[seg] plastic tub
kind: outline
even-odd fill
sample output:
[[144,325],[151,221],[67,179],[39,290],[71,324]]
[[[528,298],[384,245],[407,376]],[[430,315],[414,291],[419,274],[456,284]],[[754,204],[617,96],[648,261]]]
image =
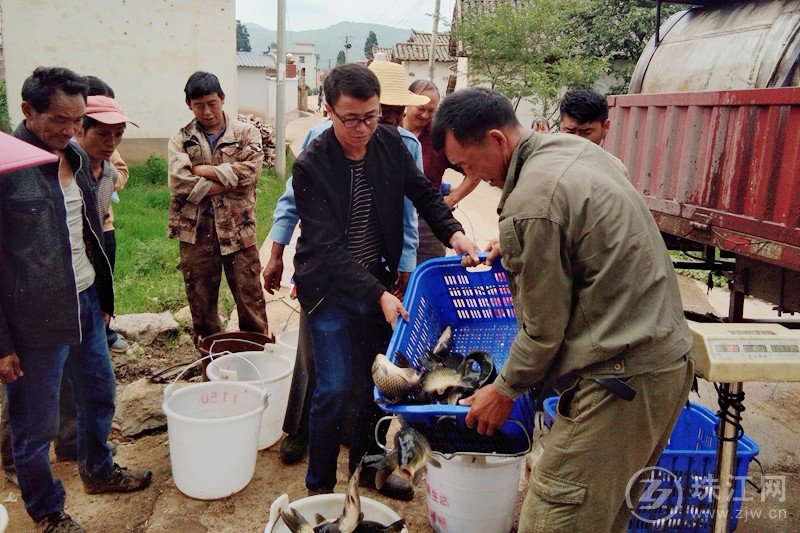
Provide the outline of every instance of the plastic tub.
[[[269,520],[264,529],[264,533],[291,533],[280,516],[280,510],[285,510],[290,506],[302,514],[313,527],[315,523],[315,515],[318,513],[329,519],[337,519],[342,513],[346,494],[326,494],[307,497],[289,503],[288,495],[284,494],[274,501],[270,508]],[[384,504],[360,494],[361,509],[364,515],[364,519],[378,522],[384,525],[392,524],[401,518],[396,512]],[[408,533],[408,529],[404,527],[402,531]]]
[[263,351],[249,351],[233,354],[221,355],[207,365],[206,374],[212,382],[225,380],[243,382],[255,385],[263,384],[267,388],[270,399],[270,407],[263,412],[258,444],[258,450],[270,447],[280,439],[290,391],[294,362],[292,349],[276,344],[265,344]]
[[448,460],[440,458],[441,468],[428,467],[426,477],[429,518],[432,527],[439,533],[507,533],[513,525],[521,472],[524,461],[524,457],[494,457],[461,455]]
[[265,389],[248,383],[225,381],[192,383],[174,391],[174,384],[165,388],[162,407],[167,417],[170,458],[174,482],[180,491],[190,497],[203,500],[223,498],[232,495],[245,487],[253,477],[258,449],[258,439],[262,416],[268,401]]
[[[680,479],[682,483],[682,496],[672,495],[659,508],[649,509],[649,505],[641,504],[628,524],[628,531],[640,532],[658,530],[709,531],[714,510],[712,498],[715,489],[714,482],[717,440],[716,433],[718,418],[710,409],[698,404],[691,403],[683,408],[669,441],[656,466],[671,473],[670,477]],[[744,495],[745,483],[750,462],[759,452],[759,445],[746,435],[742,435],[737,447],[734,495],[729,531],[735,530]],[[556,418],[558,396],[544,400],[544,424],[551,428]],[[674,511],[669,518],[665,518],[665,507]]]

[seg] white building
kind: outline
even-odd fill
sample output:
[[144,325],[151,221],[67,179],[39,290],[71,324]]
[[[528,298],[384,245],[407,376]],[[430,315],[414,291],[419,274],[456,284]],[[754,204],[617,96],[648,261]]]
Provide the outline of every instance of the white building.
[[140,128],[128,126],[120,151],[129,163],[141,162],[151,154],[166,155],[167,140],[194,117],[185,103],[183,89],[189,76],[199,69],[217,74],[226,95],[225,108],[230,114],[237,111],[235,0],[204,0],[200,10],[195,0],[172,0],[168,2],[149,0],[103,0],[96,9],[80,9],[70,2],[33,2],[18,0],[2,0],[2,29],[9,111],[14,126],[22,121],[20,90],[23,82],[37,66],[63,66],[85,75],[94,75],[106,81],[113,89],[126,114],[139,124]]
[[[255,115],[274,124],[276,120],[276,103],[277,71],[275,55],[268,53],[245,52],[237,52],[238,92],[238,112]],[[285,116],[289,119],[295,118],[297,109],[297,96],[298,79],[290,64],[287,69],[287,78],[285,84]]]
[[317,83],[317,61],[318,57],[315,51],[315,45],[310,43],[303,43],[295,42],[291,51],[293,61],[297,67],[298,78],[300,81],[304,80],[305,84],[310,88],[315,88]]
[[[432,37],[432,33],[419,32],[412,29],[412,33],[408,41],[403,43],[397,43],[391,48],[385,48],[373,47],[373,53],[385,53],[389,60],[402,64],[406,71],[409,84],[418,79],[429,79],[429,62]],[[451,55],[449,46],[450,38],[448,33],[437,34],[437,43],[435,47],[434,73],[433,82],[443,95],[449,86],[451,76],[454,75],[454,67],[457,63],[456,58]]]

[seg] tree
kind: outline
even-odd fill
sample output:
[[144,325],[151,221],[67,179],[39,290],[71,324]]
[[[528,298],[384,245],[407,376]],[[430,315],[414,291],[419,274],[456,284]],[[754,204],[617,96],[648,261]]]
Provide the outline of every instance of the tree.
[[[649,39],[655,32],[655,9],[653,2],[645,0],[591,0],[583,5],[567,22],[566,30],[578,36],[580,45],[588,55],[606,59],[605,73],[616,77],[618,81],[616,85],[610,88],[610,92],[617,94],[626,92],[636,63]],[[662,22],[679,10],[686,9],[686,6],[662,5]]]
[[368,59],[373,59],[373,47],[378,46],[378,42],[377,37],[374,31],[370,31],[368,36],[365,41],[364,50],[365,57]]
[[7,133],[11,132],[10,120],[8,110],[7,95],[5,79],[0,77],[0,131]]
[[277,46],[278,48],[277,42],[272,41],[274,42],[270,43],[269,48],[271,50],[277,51]]
[[336,62],[336,66],[339,66],[345,64],[345,54],[343,50],[340,50],[337,56]]
[[516,108],[523,99],[530,101],[550,120],[555,115],[563,89],[573,85],[592,85],[606,68],[606,60],[588,55],[581,47],[577,36],[572,32],[564,31],[565,21],[585,6],[589,0],[523,0],[516,2],[498,2],[491,12],[474,10],[465,12],[453,28],[453,36],[464,46],[468,56],[469,76],[479,84],[486,85],[508,96]]
[[236,23],[236,31],[237,51],[249,52],[252,50],[249,38],[249,33],[246,27],[237,18]]

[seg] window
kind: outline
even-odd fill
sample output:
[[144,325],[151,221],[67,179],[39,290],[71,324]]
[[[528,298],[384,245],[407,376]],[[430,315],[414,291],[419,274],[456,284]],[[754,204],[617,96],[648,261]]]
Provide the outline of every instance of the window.
[[299,63],[305,63],[305,56],[302,56],[302,54],[299,58]]

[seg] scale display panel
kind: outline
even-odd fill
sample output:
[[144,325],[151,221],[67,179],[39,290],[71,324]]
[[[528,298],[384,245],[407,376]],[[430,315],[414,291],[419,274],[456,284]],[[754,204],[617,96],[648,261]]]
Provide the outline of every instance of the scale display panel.
[[723,382],[772,381],[770,382],[800,381],[800,331],[792,330],[777,324],[731,323],[700,323],[688,321],[695,341],[692,350],[696,363],[696,373],[708,381]]

